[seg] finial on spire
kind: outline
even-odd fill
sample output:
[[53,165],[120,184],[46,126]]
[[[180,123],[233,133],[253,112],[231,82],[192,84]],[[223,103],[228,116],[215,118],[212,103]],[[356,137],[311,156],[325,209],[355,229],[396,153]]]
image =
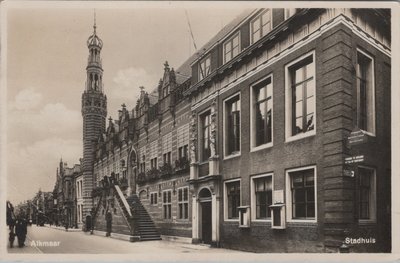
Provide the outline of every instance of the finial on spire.
[[125,103],[124,103],[121,105],[124,110],[126,107]]
[[111,116],[110,116],[108,120],[111,122],[113,121],[111,120],[113,120]]
[[167,60],[164,64],[165,69],[166,68],[169,68],[169,65]]
[[144,86],[140,86],[139,89],[142,91],[140,92],[144,92],[144,88],[145,90]]
[[96,34],[96,11],[94,8],[94,25],[93,26],[94,30],[94,34]]

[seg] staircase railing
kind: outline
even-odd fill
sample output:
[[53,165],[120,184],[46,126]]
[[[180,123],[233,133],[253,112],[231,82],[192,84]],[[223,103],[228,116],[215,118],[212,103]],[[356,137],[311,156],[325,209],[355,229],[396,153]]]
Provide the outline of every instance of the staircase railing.
[[119,186],[120,185],[114,185],[118,195],[119,199],[120,200],[121,200],[124,207],[127,211],[130,217],[132,217],[132,213],[131,213],[129,204],[127,203],[126,199],[123,194]]
[[131,230],[132,235],[137,236],[139,236],[137,222],[136,223],[137,219],[136,216],[133,214],[131,210],[132,210],[118,185],[114,185],[114,187],[116,190],[117,194],[115,195],[117,198],[118,202],[120,206],[123,211],[125,218]]

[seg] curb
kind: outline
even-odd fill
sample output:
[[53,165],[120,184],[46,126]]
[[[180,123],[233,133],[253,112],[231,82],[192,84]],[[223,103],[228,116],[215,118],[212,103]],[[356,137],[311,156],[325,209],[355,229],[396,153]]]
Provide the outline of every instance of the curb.
[[67,231],[64,227],[51,226],[47,224],[45,224],[44,227],[45,227],[58,230],[68,232],[82,232],[82,230],[80,229],[70,228],[69,227]]

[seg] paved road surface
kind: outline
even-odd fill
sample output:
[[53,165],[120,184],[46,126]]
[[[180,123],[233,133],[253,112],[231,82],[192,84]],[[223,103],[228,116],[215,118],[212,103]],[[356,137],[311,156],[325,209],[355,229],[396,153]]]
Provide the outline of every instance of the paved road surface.
[[[112,238],[93,235],[82,232],[66,232],[61,230],[45,227],[32,226],[28,228],[28,234],[25,248],[18,248],[16,241],[13,248],[8,248],[8,253],[77,253],[100,254],[106,254],[147,253],[152,254],[157,253],[207,253],[224,253],[228,252],[237,255],[246,253],[232,250],[212,248],[202,245],[196,245],[167,241],[155,241],[137,242],[133,243]],[[51,241],[57,246],[44,246],[37,243],[41,242],[47,242]]]

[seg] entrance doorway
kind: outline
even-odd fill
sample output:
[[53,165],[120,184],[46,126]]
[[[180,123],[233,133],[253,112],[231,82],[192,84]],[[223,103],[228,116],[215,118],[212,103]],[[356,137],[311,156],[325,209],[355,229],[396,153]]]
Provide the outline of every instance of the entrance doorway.
[[211,205],[212,203],[209,201],[205,202],[203,202],[201,203],[202,211],[202,241],[207,244],[211,244],[212,238],[212,229],[211,212],[212,214]]
[[211,244],[212,240],[212,210],[211,193],[208,189],[204,188],[199,193],[199,200],[201,204],[201,238],[202,242],[207,244]]

